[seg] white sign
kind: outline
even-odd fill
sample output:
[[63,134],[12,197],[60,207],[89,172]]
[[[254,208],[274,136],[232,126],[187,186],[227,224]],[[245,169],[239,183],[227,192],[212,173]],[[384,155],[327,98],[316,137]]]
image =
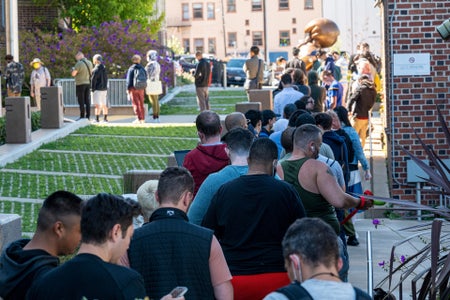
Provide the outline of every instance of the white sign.
[[393,74],[394,76],[415,75],[430,75],[430,53],[410,53],[408,54],[394,54],[394,63]]

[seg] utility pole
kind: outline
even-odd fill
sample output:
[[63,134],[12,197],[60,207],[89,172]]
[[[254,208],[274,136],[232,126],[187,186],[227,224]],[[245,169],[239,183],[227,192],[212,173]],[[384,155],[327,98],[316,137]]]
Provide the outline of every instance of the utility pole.
[[222,10],[222,26],[223,34],[224,52],[224,59],[227,55],[227,47],[226,38],[225,21],[225,9],[224,0],[221,0]]
[[7,54],[10,54],[14,56],[15,61],[19,61],[18,38],[18,9],[17,0],[5,0],[5,21],[6,43],[6,48]]
[[267,24],[266,5],[266,0],[263,0],[263,22],[264,40],[264,50],[265,60],[267,64],[269,62],[268,43],[268,35]]

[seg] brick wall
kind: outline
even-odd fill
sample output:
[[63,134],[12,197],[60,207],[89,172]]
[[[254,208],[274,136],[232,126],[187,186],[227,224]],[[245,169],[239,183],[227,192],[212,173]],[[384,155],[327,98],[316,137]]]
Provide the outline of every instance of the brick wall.
[[[423,151],[414,134],[415,129],[424,142],[431,145],[444,158],[450,158],[450,145],[448,145],[437,118],[436,105],[440,107],[448,125],[450,122],[450,40],[444,41],[436,31],[436,27],[450,17],[450,0],[385,0],[382,5],[384,18],[385,81],[386,101],[386,135],[388,139],[389,172],[391,192],[391,196],[406,200],[415,200],[415,186],[406,184],[406,165],[407,155],[395,146],[398,143],[422,159],[426,158]],[[424,76],[393,76],[393,54],[404,53],[429,53],[431,57],[430,75]],[[426,192],[422,198],[422,204],[439,204],[439,196],[434,192]]]

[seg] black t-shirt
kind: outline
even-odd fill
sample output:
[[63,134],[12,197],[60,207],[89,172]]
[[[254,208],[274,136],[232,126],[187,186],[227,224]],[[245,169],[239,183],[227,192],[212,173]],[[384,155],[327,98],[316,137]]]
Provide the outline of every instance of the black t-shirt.
[[281,243],[287,229],[295,220],[307,216],[297,191],[292,185],[268,175],[245,175],[223,185],[214,196],[202,223],[203,226],[213,229],[221,245],[230,270],[233,275],[248,275],[275,272],[285,272]]
[[72,299],[77,300],[84,299],[122,299],[126,300],[133,299],[144,299],[146,294],[142,277],[140,274],[133,270],[117,265],[105,262],[97,256],[90,254],[79,254],[69,261],[46,274],[42,279],[35,283],[27,295],[27,299]]

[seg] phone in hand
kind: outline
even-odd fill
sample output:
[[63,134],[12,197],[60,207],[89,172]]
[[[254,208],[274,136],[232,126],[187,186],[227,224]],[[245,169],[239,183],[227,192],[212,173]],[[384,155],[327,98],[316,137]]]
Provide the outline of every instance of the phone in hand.
[[170,293],[170,294],[173,298],[182,297],[188,290],[188,288],[183,286],[176,286]]

